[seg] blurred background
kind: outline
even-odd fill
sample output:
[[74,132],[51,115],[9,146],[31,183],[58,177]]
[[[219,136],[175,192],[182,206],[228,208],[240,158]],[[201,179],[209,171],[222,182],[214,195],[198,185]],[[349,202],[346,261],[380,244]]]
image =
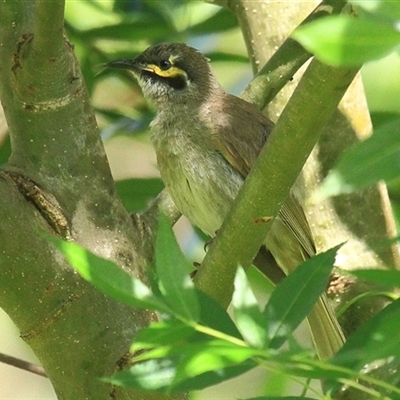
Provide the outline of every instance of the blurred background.
[[[123,71],[105,70],[102,65],[109,61],[122,58],[132,58],[150,45],[161,42],[184,42],[197,48],[209,58],[219,81],[228,92],[239,95],[251,78],[251,68],[248,62],[245,46],[234,16],[222,9],[199,1],[91,0],[67,1],[66,14],[66,31],[70,41],[74,46],[90,93],[112,172],[125,205],[131,211],[141,211],[163,186],[159,178],[154,153],[148,139],[148,125],[154,115],[151,109],[143,100],[134,78]],[[372,119],[376,126],[392,116],[400,114],[400,56],[394,53],[384,59],[364,65],[362,74]],[[192,399],[201,400],[244,398],[268,393],[270,395],[301,394],[301,386],[270,372],[267,379],[264,371],[256,370],[238,379],[193,395]],[[48,380],[0,363],[0,399],[57,399]],[[0,308],[0,352],[29,361],[37,362],[29,348],[19,337],[19,331]],[[175,228],[181,246],[190,259],[200,261],[204,253],[203,246],[204,240],[183,217]],[[0,165],[5,163],[11,150],[4,116],[0,112]],[[400,185],[395,184],[390,188],[394,209],[400,216]],[[253,282],[257,284],[257,272],[251,271]]]

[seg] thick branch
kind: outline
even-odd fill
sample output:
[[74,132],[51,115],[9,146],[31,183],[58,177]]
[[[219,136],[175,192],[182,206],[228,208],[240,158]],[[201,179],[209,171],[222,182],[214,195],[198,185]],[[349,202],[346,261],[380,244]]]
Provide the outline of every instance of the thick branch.
[[[131,343],[137,332],[155,318],[153,313],[135,310],[103,295],[81,279],[40,233],[53,234],[75,240],[92,251],[115,262],[126,270],[144,279],[144,269],[151,256],[150,235],[141,236],[116,194],[114,185],[87,92],[71,46],[62,34],[61,25],[63,2],[4,0],[0,7],[0,94],[10,132],[13,152],[8,166],[0,175],[0,282],[1,306],[10,316],[21,331],[21,337],[30,345],[42,364],[60,399],[161,399],[159,395],[145,394],[105,384],[97,378],[110,375],[122,367]],[[186,398],[182,395],[173,398]]]
[[[274,218],[301,170],[307,158],[318,139],[323,125],[328,121],[357,71],[345,69],[337,69],[326,66],[315,59],[310,65],[270,136],[258,159],[238,196],[234,206],[204,260],[202,267],[196,276],[197,285],[202,290],[219,301],[223,306],[227,306],[231,298],[234,274],[238,263],[245,267],[249,266],[264,240],[272,222],[255,223],[265,217]],[[286,166],[290,158],[290,169]],[[262,194],[259,188],[263,188]]]
[[[35,0],[35,19],[33,31],[34,38],[33,51],[38,52],[44,58],[57,58],[63,45],[64,10],[65,4],[65,0],[54,0],[50,1],[46,0]],[[53,40],[49,40],[50,37]]]

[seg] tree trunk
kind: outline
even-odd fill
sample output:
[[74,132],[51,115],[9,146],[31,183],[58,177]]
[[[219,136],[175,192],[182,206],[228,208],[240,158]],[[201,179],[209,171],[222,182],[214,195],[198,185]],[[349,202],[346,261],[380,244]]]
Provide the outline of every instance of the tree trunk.
[[[112,260],[136,276],[145,279],[144,267],[152,261],[152,229],[143,224],[139,230],[117,196],[86,88],[73,52],[73,47],[63,34],[64,1],[41,1],[31,2],[7,0],[0,7],[0,52],[1,98],[10,133],[13,152],[8,164],[0,173],[0,282],[1,306],[10,316],[21,332],[21,336],[31,347],[43,365],[59,399],[161,399],[159,394],[141,393],[114,387],[97,379],[123,368],[130,345],[137,332],[155,318],[153,313],[132,309],[105,296],[80,278],[46,239],[52,235],[77,242],[99,255]],[[180,395],[172,398],[181,399],[187,395]]]

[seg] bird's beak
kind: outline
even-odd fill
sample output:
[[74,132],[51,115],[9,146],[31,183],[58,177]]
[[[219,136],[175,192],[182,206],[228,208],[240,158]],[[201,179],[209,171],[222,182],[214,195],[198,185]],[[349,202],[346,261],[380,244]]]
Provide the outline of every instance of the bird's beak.
[[104,66],[108,67],[129,70],[135,73],[140,73],[141,71],[145,71],[154,72],[154,69],[152,65],[144,64],[140,62],[136,59],[126,59],[128,60],[121,59],[123,60],[119,60],[111,61]]
[[142,67],[144,66],[140,66],[135,59],[126,60],[119,60],[111,61],[104,66],[112,68],[125,69],[134,71],[138,71],[144,68]]

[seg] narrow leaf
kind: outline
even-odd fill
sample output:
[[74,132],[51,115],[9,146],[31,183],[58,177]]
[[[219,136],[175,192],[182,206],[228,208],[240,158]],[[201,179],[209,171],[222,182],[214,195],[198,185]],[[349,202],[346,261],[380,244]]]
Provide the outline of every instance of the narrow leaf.
[[214,34],[218,32],[229,30],[237,27],[237,21],[234,15],[226,9],[220,8],[216,13],[209,18],[197,24],[193,25],[187,29],[187,33],[197,35],[204,35],[210,33]]
[[192,378],[181,380],[179,384],[172,386],[174,377],[176,376],[176,368],[177,360],[171,359],[156,359],[139,363],[132,367],[127,371],[120,372],[111,377],[101,379],[101,380],[123,387],[157,391],[167,393],[182,391],[187,391],[200,390],[213,385],[220,383],[244,373],[255,367],[256,363],[250,360],[238,365],[229,366],[220,370],[210,371]]
[[367,269],[361,270],[348,271],[353,275],[360,279],[378,284],[389,287],[400,287],[400,271],[396,270]]
[[200,311],[200,315],[199,322],[205,326],[209,327],[217,331],[223,332],[224,334],[240,339],[242,339],[241,335],[228,313],[223,307],[212,298],[206,294],[200,291],[197,291],[197,296],[199,301]]
[[368,61],[378,59],[392,52],[400,43],[400,32],[396,30],[392,24],[376,21],[369,19],[359,19],[346,15],[334,16],[319,19],[296,29],[292,35],[294,39],[300,42],[306,49],[315,54],[318,58],[327,63],[336,66],[359,66]]
[[192,378],[204,373],[216,370],[220,371],[227,367],[239,364],[260,353],[253,348],[236,345],[225,340],[215,339],[210,340],[203,340],[192,343],[182,347],[181,352],[182,356],[177,366],[177,375],[174,381],[174,385],[188,378]]
[[162,391],[168,391],[173,381],[176,371],[175,362],[169,359],[155,359],[138,363],[133,366],[127,371],[119,372],[110,377],[103,378],[102,380],[111,384],[128,388],[136,388],[145,390]]
[[334,169],[328,175],[316,194],[318,199],[349,192],[369,186],[376,183],[380,180],[390,181],[400,176],[400,120],[398,119],[378,128],[371,137],[353,146],[343,153]]
[[228,366],[222,369],[213,370],[185,380],[181,381],[177,384],[175,384],[173,390],[176,391],[188,391],[201,390],[214,385],[221,383],[238,376],[243,374],[249,371],[257,366],[256,362],[250,359],[236,365]]
[[240,55],[241,54],[236,54],[214,51],[216,52],[209,52],[207,53],[207,57],[214,62],[231,62],[244,63],[248,64],[249,60],[248,57]]
[[155,178],[153,179],[129,179],[116,182],[116,189],[126,209],[132,212],[136,212],[141,211],[147,207],[150,201],[158,195],[164,186],[161,180]]
[[138,362],[127,371],[120,372],[105,380],[120,386],[162,391],[166,392],[188,390],[197,390],[223,381],[255,367],[256,363],[249,359],[258,352],[250,348],[236,345],[223,340],[203,340],[191,341],[179,347],[164,348],[157,354],[158,349],[150,350],[156,357],[163,357]]
[[365,18],[376,19],[383,21],[391,22],[395,23],[400,21],[400,2],[396,1],[378,0],[369,0],[367,1],[353,0],[348,1],[354,6],[357,11],[359,15]]
[[327,251],[319,254],[303,263],[280,283],[273,292],[270,299],[265,308],[264,314],[267,321],[268,331],[268,336],[270,340],[270,347],[275,348],[279,348],[287,339],[302,321],[307,317],[316,301],[324,291],[328,283],[335,259],[336,253],[340,246],[337,246]]
[[135,40],[139,37],[145,37],[149,40],[162,38],[169,34],[174,34],[175,32],[173,25],[159,19],[156,21],[153,16],[145,15],[137,15],[137,19],[127,22],[118,22],[117,24],[107,25],[85,30],[80,30],[79,33],[81,40],[88,41],[103,39],[114,40]]
[[306,397],[300,396],[302,397],[292,396],[282,396],[284,397],[276,396],[260,396],[262,397],[257,397],[242,399],[245,400],[300,400],[298,399],[305,400],[313,400],[312,398]]
[[135,338],[135,340],[131,347],[131,351],[133,352],[137,350],[159,346],[175,346],[187,341],[191,336],[195,334],[195,329],[192,327],[177,320],[169,320],[150,324],[149,326],[139,331]]
[[179,316],[190,320],[197,321],[199,317],[199,306],[195,288],[189,273],[193,269],[182,254],[171,227],[165,215],[160,214],[158,231],[156,239],[155,258],[156,271],[159,278],[160,289],[171,309]]
[[8,160],[11,154],[11,143],[10,136],[9,135],[5,136],[3,141],[1,142],[0,143],[0,166],[1,166],[9,161]]
[[347,340],[343,347],[330,361],[337,365],[357,370],[362,368],[372,361],[384,359],[392,356],[400,358],[400,335],[396,335],[400,330],[400,299],[392,303],[375,315],[354,332]]
[[234,284],[235,288],[232,300],[234,319],[239,330],[243,337],[249,344],[258,348],[261,348],[265,347],[266,339],[266,321],[260,310],[256,299],[253,293],[246,275],[243,268],[239,267],[237,271]]
[[146,285],[123,270],[111,261],[97,256],[77,244],[54,239],[50,240],[61,251],[68,262],[83,278],[92,284],[100,291],[116,299],[134,307],[146,309],[152,309],[165,312],[169,311],[167,305],[163,303],[161,299],[155,296]]

